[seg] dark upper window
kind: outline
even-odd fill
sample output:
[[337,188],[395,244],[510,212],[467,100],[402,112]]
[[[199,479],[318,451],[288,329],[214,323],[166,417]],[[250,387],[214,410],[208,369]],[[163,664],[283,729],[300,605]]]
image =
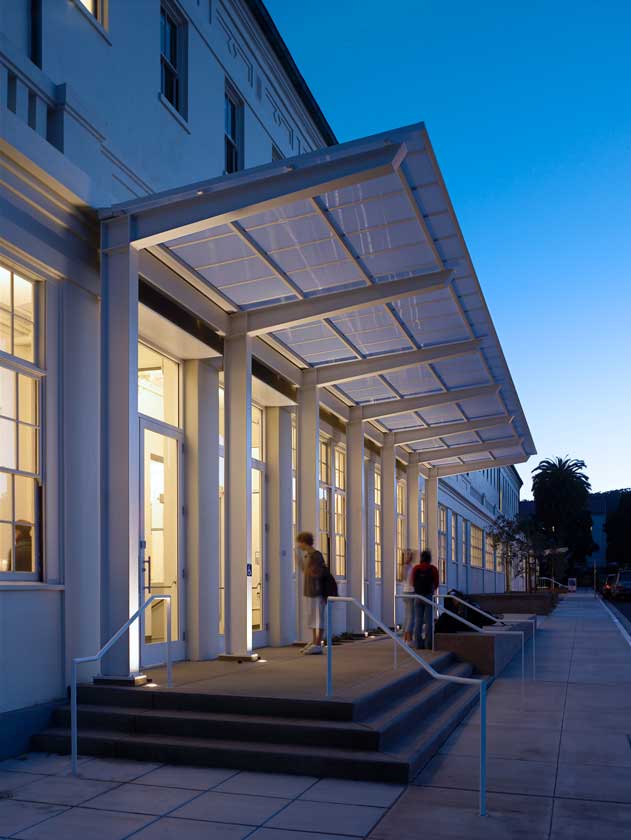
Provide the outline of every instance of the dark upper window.
[[226,88],[225,97],[225,121],[224,129],[225,137],[225,173],[230,174],[243,168],[243,105],[241,101],[232,90]]
[[161,9],[160,33],[161,43],[161,93],[174,108],[185,117],[185,63],[186,37],[185,24],[169,6],[162,4]]

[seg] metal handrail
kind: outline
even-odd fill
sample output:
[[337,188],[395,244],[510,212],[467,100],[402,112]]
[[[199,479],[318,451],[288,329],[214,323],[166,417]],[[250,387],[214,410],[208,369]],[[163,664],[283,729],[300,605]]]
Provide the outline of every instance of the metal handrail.
[[[502,631],[506,635],[521,635],[521,674],[522,694],[524,690],[525,674],[525,640],[523,631]],[[493,632],[487,633],[480,627],[467,620],[455,613],[447,609],[443,605],[442,612],[450,616],[470,628],[475,632],[491,635]],[[415,593],[400,593],[395,596],[395,598],[420,600],[434,608],[435,603],[434,600]],[[432,641],[434,641],[435,633],[432,627]]]
[[166,618],[167,630],[166,656],[167,660],[167,687],[172,688],[171,626],[171,594],[154,594],[143,604],[95,655],[86,657],[80,657],[72,659],[71,678],[71,752],[72,774],[77,777],[78,751],[78,725],[77,702],[77,674],[78,666],[85,663],[100,661],[103,657],[121,638],[135,621],[140,617],[151,603],[158,600],[165,600],[167,604],[167,614]]
[[537,579],[540,581],[545,580],[550,581],[553,585],[554,586],[566,588],[569,592],[569,586],[560,582],[556,581],[556,579],[548,577],[541,576]]
[[[450,598],[464,605],[468,608],[491,620],[496,624],[500,624],[504,626],[508,626],[507,622],[489,613],[457,596],[454,595],[437,593],[436,597],[440,599]],[[525,618],[520,620],[533,622],[532,647],[532,658],[533,680],[536,680],[536,637],[537,621],[536,616],[533,618]],[[520,632],[518,631],[506,631],[509,632]]]
[[393,640],[395,647],[400,646],[433,678],[440,681],[479,686],[481,718],[480,723],[480,784],[479,807],[481,816],[486,816],[486,681],[482,679],[455,676],[438,672],[427,662],[405,643],[389,628],[384,624],[363,604],[355,598],[347,596],[331,596],[327,599],[326,608],[326,632],[327,654],[326,697],[332,696],[332,655],[333,651],[332,636],[332,607],[334,602],[341,602],[352,603],[361,611],[378,627]]

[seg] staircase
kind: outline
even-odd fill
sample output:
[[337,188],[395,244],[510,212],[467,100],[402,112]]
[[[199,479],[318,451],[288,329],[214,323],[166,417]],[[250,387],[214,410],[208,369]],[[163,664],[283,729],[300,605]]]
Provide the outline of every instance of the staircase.
[[[105,756],[184,765],[212,766],[293,774],[406,783],[418,773],[477,702],[479,693],[475,686],[458,685],[432,679],[420,668],[395,677],[390,683],[352,700],[337,699],[307,700],[194,693],[153,689],[84,685],[78,686],[79,754]],[[32,750],[68,754],[70,747],[70,711],[68,706],[55,709],[49,728],[32,738]],[[453,654],[445,653],[431,663],[442,673],[466,677],[472,675],[472,666],[457,660]]]

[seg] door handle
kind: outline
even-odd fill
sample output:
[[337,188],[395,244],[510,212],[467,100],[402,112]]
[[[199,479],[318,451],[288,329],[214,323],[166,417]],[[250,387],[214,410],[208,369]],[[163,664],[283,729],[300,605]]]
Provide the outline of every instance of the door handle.
[[143,585],[143,589],[151,593],[151,556],[149,555],[147,559],[143,560],[143,566],[147,566],[148,576],[148,585]]

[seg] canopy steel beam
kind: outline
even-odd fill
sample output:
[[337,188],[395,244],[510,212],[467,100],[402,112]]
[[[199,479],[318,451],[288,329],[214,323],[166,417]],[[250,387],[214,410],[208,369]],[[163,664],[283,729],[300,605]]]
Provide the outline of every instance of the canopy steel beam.
[[429,348],[382,355],[354,361],[323,365],[316,368],[317,384],[321,386],[346,382],[377,374],[384,374],[395,370],[457,357],[478,351],[481,343],[478,339],[438,345]]
[[396,172],[407,150],[404,144],[386,143],[362,152],[337,156],[328,161],[273,169],[266,178],[262,172],[259,178],[238,176],[202,182],[182,193],[166,193],[163,197],[155,196],[135,210],[133,204],[127,211],[124,206],[113,208],[114,214],[129,215],[131,240],[139,248],[149,247],[170,240],[197,233],[278,207],[284,204],[312,197]]
[[362,410],[362,419],[369,420],[381,418],[409,412],[417,411],[454,403],[469,399],[495,395],[501,390],[499,385],[494,384],[460,389],[416,397],[411,397],[360,406]]
[[[352,288],[332,293],[323,294],[300,300],[239,312],[238,315],[245,316],[245,328],[248,334],[256,336],[349,312],[371,307],[380,304],[417,296],[445,288],[451,275],[451,271],[445,270],[371,285]],[[242,317],[234,320],[240,330],[242,326]]]
[[446,437],[453,435],[467,433],[500,426],[513,423],[514,417],[502,414],[475,420],[449,423],[440,425],[408,430],[403,430],[394,433],[396,445],[401,445]]
[[520,463],[526,462],[530,456],[522,452],[522,455],[503,458],[493,459],[488,459],[452,466],[436,467],[429,469],[429,474],[441,478],[471,472],[481,471],[480,470],[505,466],[511,466]]
[[519,445],[523,442],[523,438],[514,436],[467,444],[451,447],[447,447],[418,451],[417,454],[420,462],[427,464],[431,462],[483,452],[492,452],[496,450],[512,447]]

